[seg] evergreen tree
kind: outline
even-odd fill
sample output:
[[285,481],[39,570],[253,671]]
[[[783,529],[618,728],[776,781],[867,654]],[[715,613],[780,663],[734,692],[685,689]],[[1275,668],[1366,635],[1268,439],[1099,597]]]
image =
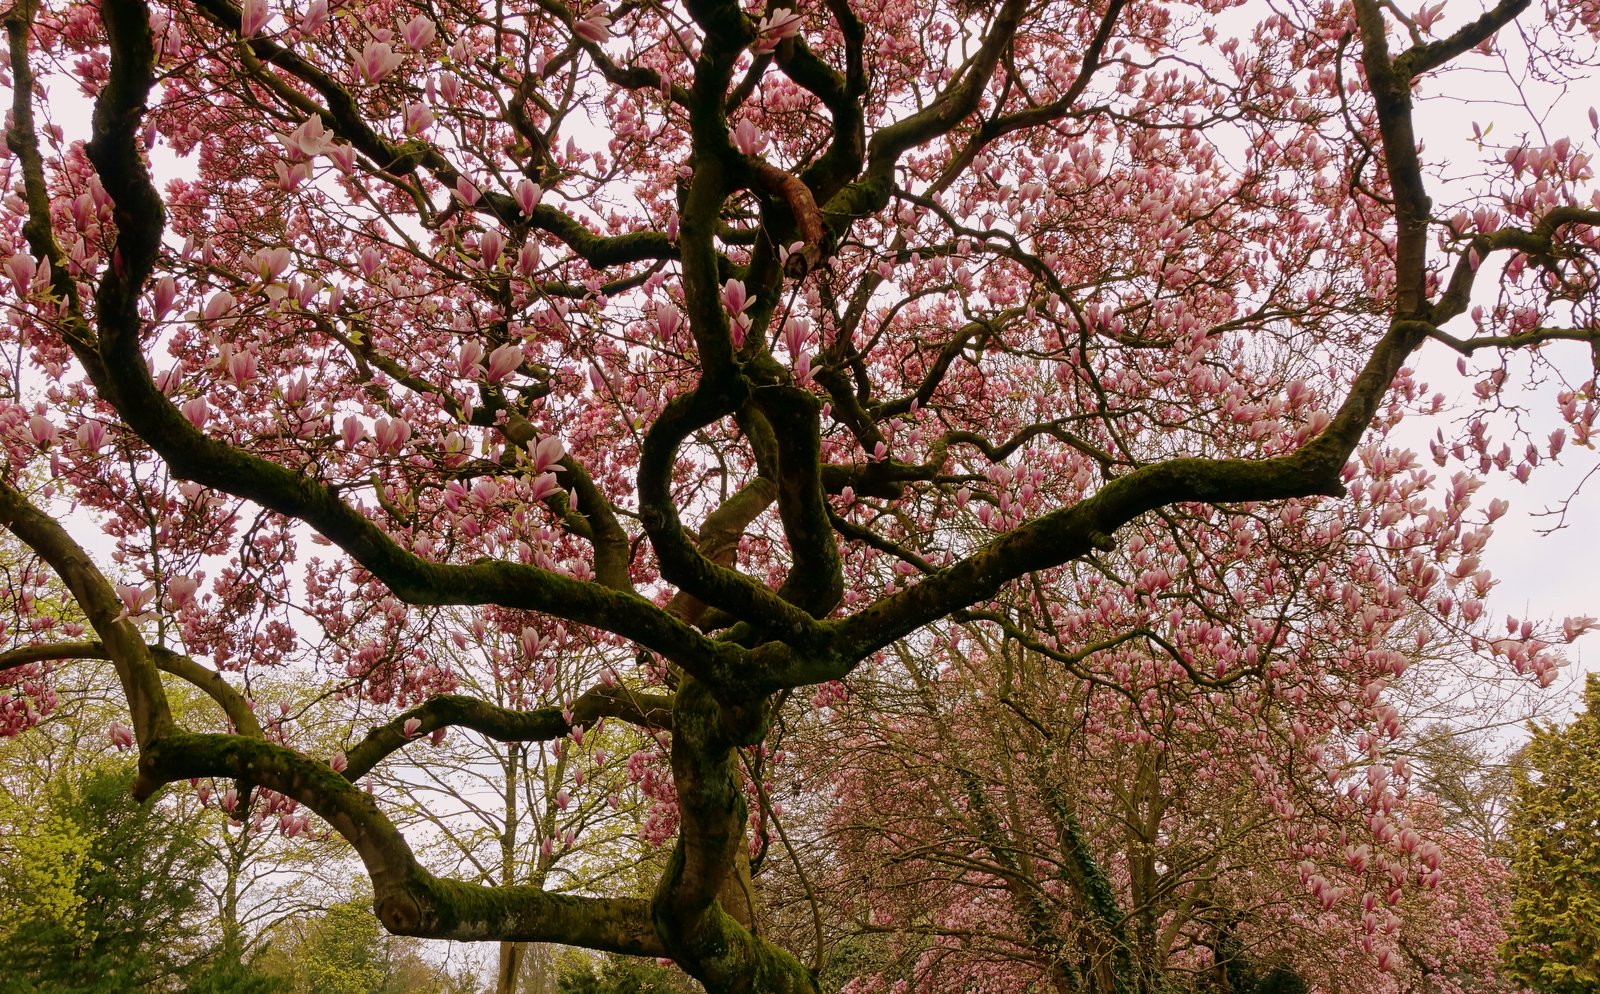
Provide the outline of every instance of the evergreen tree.
[[198,840],[198,824],[173,818],[173,813],[132,801],[132,765],[104,760],[85,767],[77,777],[57,782],[39,811],[27,812],[14,805],[6,813],[10,837],[4,874],[0,874],[0,901],[7,909],[0,926],[8,968],[0,974],[0,994],[120,994],[124,992],[213,991],[235,994],[266,994],[274,988],[243,964],[220,962],[205,934],[198,884],[207,857]]
[[1588,994],[1600,988],[1600,675],[1589,675],[1585,692],[1586,711],[1565,727],[1536,725],[1516,775],[1516,795],[1511,821],[1515,890],[1509,936],[1502,950],[1510,974],[1541,994]]

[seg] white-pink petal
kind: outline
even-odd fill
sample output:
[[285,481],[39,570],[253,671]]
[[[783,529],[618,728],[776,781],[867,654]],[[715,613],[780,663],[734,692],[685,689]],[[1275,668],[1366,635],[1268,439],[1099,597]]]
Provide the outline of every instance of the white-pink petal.
[[598,10],[591,12],[582,19],[576,22],[574,26],[575,33],[584,39],[597,44],[605,42],[611,37],[610,27],[611,23],[610,19]]
[[113,720],[108,727],[108,737],[112,745],[120,750],[125,750],[135,745],[135,737],[134,730],[129,726],[119,721]]

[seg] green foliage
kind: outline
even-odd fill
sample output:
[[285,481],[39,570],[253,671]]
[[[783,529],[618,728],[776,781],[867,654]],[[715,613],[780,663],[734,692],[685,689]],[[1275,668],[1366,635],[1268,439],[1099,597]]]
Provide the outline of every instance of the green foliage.
[[1512,916],[1502,954],[1509,974],[1541,994],[1590,994],[1600,988],[1600,676],[1589,675],[1585,692],[1586,711],[1565,728],[1536,724],[1515,776],[1515,803],[1511,817],[1514,881]]
[[561,994],[698,994],[703,988],[679,969],[661,966],[648,960],[619,956],[574,956],[562,965],[557,978],[557,991]]
[[385,934],[367,903],[356,899],[335,904],[319,915],[279,925],[274,943],[261,958],[262,970],[281,982],[285,994],[475,994],[477,986],[470,976],[455,975],[421,958],[407,940]]
[[198,822],[132,800],[133,768],[128,764],[108,760],[86,765],[57,782],[32,805],[10,801],[3,811],[7,842],[0,882],[0,904],[6,908],[0,927],[9,968],[0,975],[0,994],[120,994],[132,991],[227,991],[231,994],[269,994],[273,988],[258,981],[243,964],[221,962],[203,934],[198,881],[206,859],[197,837]]
[[327,912],[309,922],[292,947],[292,958],[297,970],[293,990],[315,991],[324,994],[376,994],[383,986],[385,977],[378,922],[369,910],[351,901],[330,906]]
[[1308,988],[1305,982],[1298,974],[1284,967],[1275,967],[1259,981],[1255,989],[1255,994],[1307,994]]
[[184,989],[185,994],[287,994],[287,988],[282,979],[266,974],[253,962],[243,962],[236,956],[230,957],[220,953],[200,969],[195,971]]
[[55,812],[37,813],[8,794],[0,794],[0,823],[9,827],[0,845],[0,892],[27,896],[23,902],[0,901],[0,937],[9,937],[32,922],[47,923],[67,935],[80,938],[84,932],[83,897],[78,888],[80,876],[98,869],[89,862],[93,837],[73,820]]

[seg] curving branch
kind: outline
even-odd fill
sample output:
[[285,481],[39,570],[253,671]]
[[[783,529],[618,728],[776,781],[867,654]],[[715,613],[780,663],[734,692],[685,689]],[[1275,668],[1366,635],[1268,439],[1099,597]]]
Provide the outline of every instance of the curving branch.
[[341,500],[335,490],[282,466],[211,439],[191,425],[153,383],[140,344],[139,292],[154,267],[165,216],[139,149],[137,136],[152,79],[152,45],[145,5],[129,1],[109,6],[105,21],[113,54],[110,78],[95,105],[93,137],[86,150],[116,208],[119,232],[118,264],[105,270],[96,297],[99,344],[69,336],[69,343],[105,399],[117,409],[125,423],[165,459],[174,476],[205,484],[305,521],[383,581],[400,598],[414,604],[494,604],[540,611],[620,634],[712,679],[730,680],[737,671],[738,648],[713,642],[632,592],[608,589],[525,564],[484,561],[465,566],[429,562],[400,547],[381,527]]
[[[406,711],[388,723],[372,728],[360,743],[346,751],[345,778],[354,781],[367,774],[383,760],[416,739],[442,728],[463,727],[502,742],[550,741],[566,735],[576,728],[590,726],[603,717],[611,717],[648,730],[671,731],[673,723],[673,701],[669,695],[631,690],[620,686],[597,686],[585,692],[567,709],[548,707],[529,710],[508,709],[464,695],[440,695]],[[408,734],[405,727],[413,720],[417,723]]]
[[[306,804],[351,843],[363,862],[375,888],[375,909],[387,928],[396,933],[446,939],[580,942],[593,948],[640,955],[662,955],[665,950],[651,925],[647,902],[633,899],[553,895],[535,887],[483,887],[437,878],[421,867],[402,835],[367,793],[323,763],[263,738],[243,698],[214,673],[178,653],[147,647],[134,624],[121,613],[118,597],[89,557],[52,518],[32,507],[15,488],[0,483],[0,522],[48,562],[74,595],[101,641],[13,650],[1,658],[13,666],[36,661],[41,653],[58,658],[108,657],[121,678],[139,747],[139,776],[134,789],[141,800],[168,783],[204,776],[226,777],[266,787]],[[175,726],[157,675],[158,668],[195,683],[223,706],[244,734],[195,734]],[[646,700],[640,710],[644,714],[661,714],[660,701]]]
[[1341,473],[1399,369],[1434,328],[1421,322],[1396,321],[1377,346],[1327,429],[1292,455],[1260,460],[1177,458],[1144,466],[1110,481],[1092,496],[1034,520],[994,540],[975,553],[844,619],[827,624],[832,652],[773,666],[773,688],[843,678],[862,658],[938,618],[993,596],[1003,585],[1028,573],[1059,565],[1111,544],[1113,532],[1143,513],[1168,504],[1189,502],[1222,503],[1344,494]]
[[10,670],[48,661],[75,660],[99,660],[104,661],[109,659],[104,645],[98,641],[88,640],[56,643],[46,643],[22,646],[0,653],[0,677]]
[[300,801],[323,818],[354,847],[374,885],[374,910],[387,929],[396,934],[467,941],[489,940],[578,942],[590,948],[637,955],[664,955],[664,949],[651,926],[647,901],[624,898],[597,898],[549,893],[532,886],[479,886],[436,877],[422,867],[396,826],[379,810],[370,795],[323,763],[271,742],[238,736],[171,731],[140,746],[141,768],[161,784],[205,776],[241,778]]
[[1414,46],[1395,59],[1394,69],[1404,77],[1410,79],[1443,65],[1478,46],[1514,20],[1531,5],[1531,0],[1501,0],[1497,4],[1444,39]]
[[[321,118],[325,126],[345,140],[383,170],[402,177],[422,167],[448,188],[463,175],[437,148],[418,141],[397,145],[370,128],[354,98],[337,80],[293,51],[267,38],[259,37],[240,42],[259,68],[256,77],[299,113]],[[650,231],[602,237],[575,218],[548,205],[538,205],[531,214],[524,215],[512,196],[498,191],[482,191],[481,207],[509,225],[525,219],[532,227],[552,235],[596,269],[648,260],[670,259],[676,254],[666,234]],[[239,7],[228,0],[191,0],[198,12],[233,35],[239,33],[242,15]],[[298,91],[277,81],[267,67],[279,68],[323,98],[323,107]]]
[[142,752],[147,745],[172,732],[175,728],[154,655],[133,622],[128,620],[116,592],[90,558],[54,518],[37,509],[16,489],[0,480],[0,523],[47,562],[72,594],[115,669],[125,697],[141,754],[140,776],[135,788],[148,793],[160,785],[149,780]]
[[1395,251],[1397,318],[1424,318],[1427,305],[1425,289],[1427,234],[1432,200],[1427,196],[1411,113],[1411,76],[1396,67],[1390,57],[1386,35],[1387,25],[1377,0],[1355,0],[1355,14],[1362,45],[1362,61],[1375,104],[1385,164],[1392,189],[1397,230]]
[[1431,318],[1434,324],[1442,324],[1466,311],[1470,304],[1472,292],[1483,263],[1493,254],[1506,251],[1521,252],[1546,265],[1564,254],[1556,238],[1563,229],[1570,227],[1600,228],[1600,210],[1564,206],[1550,209],[1531,229],[1505,228],[1473,236],[1460,251],[1445,288],[1433,306]]
[[960,73],[923,109],[876,132],[868,143],[865,175],[826,200],[821,211],[838,232],[852,221],[887,206],[892,191],[895,168],[904,152],[948,132],[973,112],[1017,29],[1028,6],[1026,0],[1006,0],[996,10],[982,44]]
[[[158,670],[182,679],[204,692],[219,706],[238,733],[254,738],[264,738],[264,732],[247,699],[218,672],[201,664],[190,657],[160,646],[147,646]],[[90,660],[111,661],[112,657],[104,643],[96,640],[77,641],[24,646],[0,653],[0,677],[8,670],[43,661],[66,660]]]

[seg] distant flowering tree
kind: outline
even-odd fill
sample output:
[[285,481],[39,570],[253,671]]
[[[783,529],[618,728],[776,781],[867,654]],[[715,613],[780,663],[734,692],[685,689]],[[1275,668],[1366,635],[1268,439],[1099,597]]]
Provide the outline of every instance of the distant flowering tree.
[[[1548,436],[1530,411],[1502,438],[1490,410],[1521,405],[1520,384],[1561,378],[1560,346],[1596,344],[1596,228],[1589,153],[1569,135],[1476,137],[1444,187],[1418,143],[1422,95],[1451,87],[1455,68],[1502,105],[1519,100],[1517,66],[1561,79],[1593,60],[1600,12],[1592,3],[1502,0],[1481,11],[1285,3],[1255,12],[1218,2],[903,2],[534,4],[19,0],[5,8],[10,92],[0,271],[9,284],[0,371],[1,521],[44,563],[7,591],[4,730],[20,731],[51,705],[52,668],[86,656],[113,661],[129,713],[111,735],[138,751],[140,797],[186,779],[223,778],[230,812],[266,811],[297,833],[311,811],[356,848],[390,931],[461,940],[555,942],[674,960],[712,991],[815,991],[816,977],[760,929],[749,854],[760,851],[764,745],[785,704],[845,692],[843,681],[905,637],[945,642],[952,618],[1027,637],[1029,650],[1135,687],[1134,659],[1199,688],[1242,681],[1285,706],[1349,716],[1356,752],[1399,733],[1383,685],[1404,660],[1384,643],[1413,608],[1541,683],[1588,621],[1490,623],[1481,550],[1506,503],[1474,501],[1482,473],[1526,479],[1540,462],[1591,442],[1597,408],[1592,376],[1560,380]],[[428,871],[363,779],[452,727],[510,742],[603,741],[599,724],[630,729],[629,771],[652,806],[642,832],[672,848],[656,882],[571,893],[443,878]],[[386,712],[333,756],[301,750],[293,711],[251,706],[250,673],[295,665]],[[1411,365],[1422,348],[1458,352],[1476,399],[1429,453],[1443,479],[1392,439],[1398,424],[1445,409]],[[488,648],[506,701],[461,693],[444,642]],[[188,680],[215,699],[229,730],[204,733],[173,718],[162,680]],[[1076,576],[1069,618],[1029,604],[1028,590],[1065,567]],[[76,600],[83,626],[39,622],[37,604],[59,584]],[[80,544],[92,518],[115,546],[104,569]],[[86,141],[68,132],[74,88],[94,104]],[[616,662],[579,690],[572,652]],[[1337,556],[1298,574],[1282,564],[1327,549]]]
[[[973,628],[959,650],[907,651],[848,681],[852,693],[830,705],[831,716],[791,746],[808,781],[833,784],[826,829],[838,850],[820,882],[835,946],[856,936],[885,936],[892,960],[856,978],[851,989],[866,993],[899,977],[916,991],[1030,989],[1095,992],[1277,989],[1399,991],[1424,982],[1434,991],[1511,990],[1494,974],[1507,893],[1505,872],[1476,839],[1448,830],[1434,796],[1416,788],[1416,773],[1382,736],[1356,746],[1357,730],[1384,719],[1359,711],[1363,695],[1335,686],[1343,667],[1313,654],[1300,658],[1308,673],[1219,684],[1153,658],[1144,639],[1126,639],[1085,659],[1064,660],[1030,649],[1022,632],[992,642]],[[1273,691],[1276,680],[1324,687],[1327,699],[1295,701]],[[1430,666],[1406,676],[1403,688],[1444,676]]]

